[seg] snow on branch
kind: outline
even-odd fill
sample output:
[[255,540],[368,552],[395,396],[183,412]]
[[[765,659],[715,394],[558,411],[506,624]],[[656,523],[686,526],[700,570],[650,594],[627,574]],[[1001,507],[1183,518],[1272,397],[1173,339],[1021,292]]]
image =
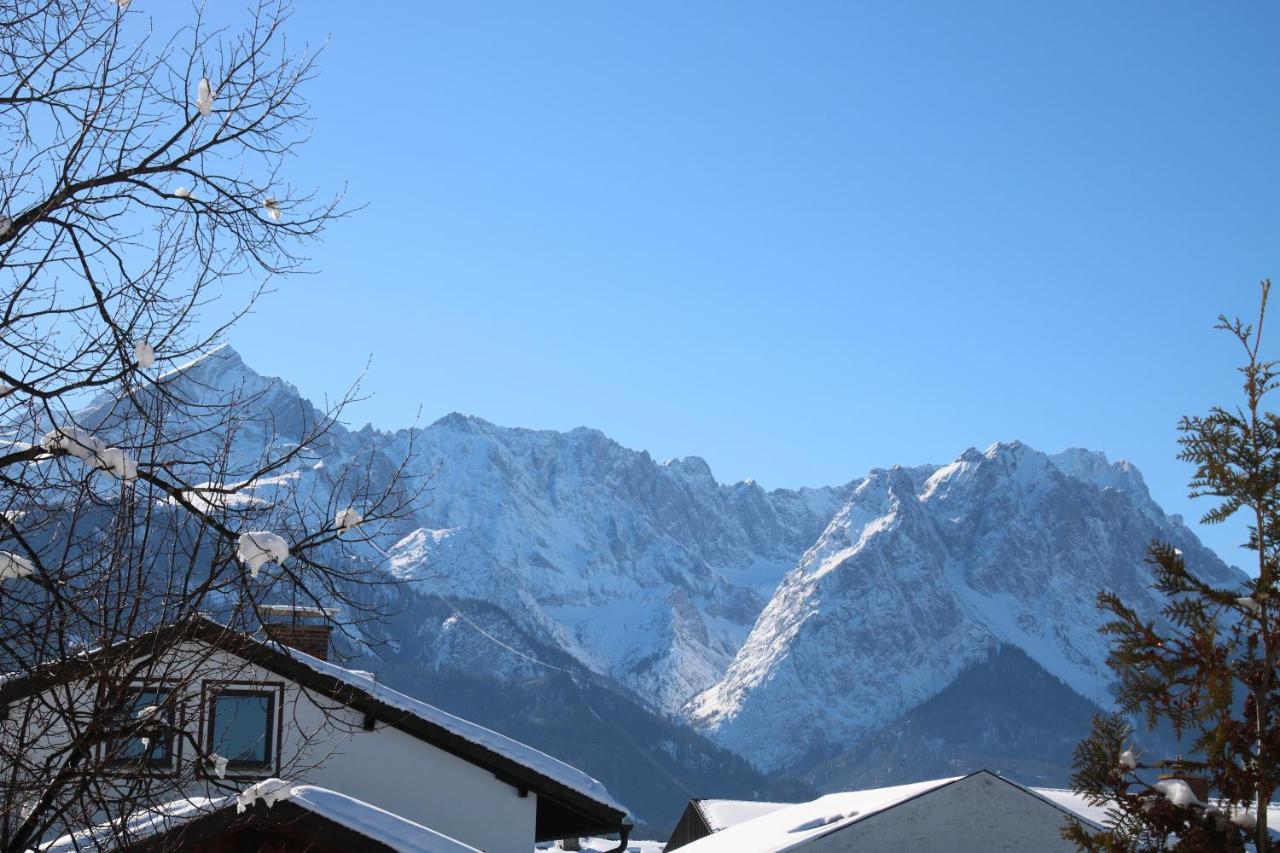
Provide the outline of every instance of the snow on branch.
[[137,464],[124,450],[109,446],[88,431],[72,426],[63,426],[50,431],[41,440],[41,448],[51,454],[65,453],[80,459],[92,468],[108,471],[120,479],[126,481],[135,479],[137,475]]
[[242,813],[261,798],[268,808],[278,802],[292,797],[294,792],[293,783],[276,778],[270,778],[251,785],[237,795],[237,813]]
[[238,557],[249,569],[252,578],[256,578],[262,565],[271,561],[280,567],[289,556],[289,547],[285,539],[276,533],[265,531],[255,531],[241,534],[238,541]]
[[35,572],[35,568],[31,561],[24,557],[7,551],[0,551],[0,581],[10,578],[18,578],[30,575]]

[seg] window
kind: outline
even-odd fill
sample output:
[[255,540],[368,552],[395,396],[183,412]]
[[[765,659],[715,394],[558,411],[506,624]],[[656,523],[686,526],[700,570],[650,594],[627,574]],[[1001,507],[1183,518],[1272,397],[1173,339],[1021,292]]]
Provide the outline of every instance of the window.
[[228,769],[263,769],[274,765],[273,721],[275,714],[275,691],[233,688],[223,688],[211,694],[208,709],[209,728],[208,747],[210,751],[227,759]]
[[140,687],[132,689],[117,720],[117,724],[123,735],[108,740],[107,751],[109,763],[151,768],[170,768],[174,765],[175,719],[169,689],[162,687]]

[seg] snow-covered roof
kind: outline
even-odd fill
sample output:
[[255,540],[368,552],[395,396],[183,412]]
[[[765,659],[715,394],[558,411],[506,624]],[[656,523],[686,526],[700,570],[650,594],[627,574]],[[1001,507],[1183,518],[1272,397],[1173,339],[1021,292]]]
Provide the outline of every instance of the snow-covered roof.
[[883,788],[830,794],[809,802],[777,808],[697,840],[681,848],[689,853],[739,853],[755,850],[783,851],[790,850],[819,836],[834,832],[902,802],[955,782],[964,777],[955,777]]
[[[1105,825],[1107,814],[1105,805],[1094,805],[1089,803],[1085,796],[1072,790],[1048,788],[1031,788],[1032,792],[1039,795],[1061,807],[1100,827]],[[1269,827],[1280,827],[1280,803],[1272,802],[1267,810]],[[1218,805],[1219,801],[1211,799],[1210,804]]]
[[719,832],[744,822],[795,804],[784,803],[713,799],[703,799],[695,801],[698,809],[712,832]]
[[341,793],[315,786],[303,785],[294,788],[290,802],[384,844],[407,853],[418,851],[425,853],[478,853],[477,849],[419,824]]
[[[616,850],[619,844],[617,839],[598,837],[584,837],[578,839],[581,853],[609,853]],[[629,840],[626,849],[626,853],[663,853],[665,844],[659,841],[647,840]],[[538,853],[558,853],[563,849],[558,842],[545,842],[537,844],[534,849]]]
[[[393,849],[405,853],[478,853],[477,849],[426,827],[362,801],[328,789],[309,785],[292,786],[284,801]],[[195,819],[235,806],[236,796],[218,798],[196,797],[174,801],[150,810],[142,811],[125,819],[130,842],[137,842],[179,828]],[[40,847],[41,853],[65,853],[114,849],[112,825],[104,824],[92,829],[61,837]]]
[[44,853],[77,853],[81,851],[109,850],[113,848],[112,840],[118,833],[133,840],[141,840],[174,828],[202,814],[211,813],[233,798],[218,798],[192,797],[171,802],[150,810],[141,811],[124,818],[122,827],[115,823],[106,823],[41,844],[38,849]]
[[326,675],[363,692],[389,706],[440,727],[468,741],[501,755],[604,805],[624,813],[628,810],[612,798],[602,783],[582,771],[529,746],[380,684],[363,671],[350,670],[273,641],[264,641],[264,644],[284,653],[315,672]]

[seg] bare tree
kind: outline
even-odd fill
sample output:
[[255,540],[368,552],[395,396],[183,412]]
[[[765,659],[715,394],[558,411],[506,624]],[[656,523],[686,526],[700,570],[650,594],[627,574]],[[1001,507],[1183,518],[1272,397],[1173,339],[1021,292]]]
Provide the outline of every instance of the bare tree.
[[[209,357],[192,369],[181,365],[208,354],[275,278],[303,270],[305,247],[345,212],[340,198],[299,191],[285,180],[286,167],[310,132],[301,88],[314,75],[314,51],[293,51],[283,33],[289,10],[277,0],[262,0],[230,29],[210,29],[200,7],[179,31],[160,35],[128,0],[0,0],[0,370],[0,673],[36,676],[92,647],[112,647],[210,612],[231,631],[253,631],[262,601],[340,608],[349,630],[376,614],[374,584],[382,582],[367,545],[390,530],[416,498],[396,466],[367,447],[340,448],[344,464],[305,487],[294,473],[327,445],[354,388],[327,410],[273,407],[272,386],[228,388],[209,379]],[[170,631],[141,657],[96,656],[80,675],[18,708],[0,709],[0,850],[24,851],[40,840],[160,802],[174,783],[139,772],[121,782],[120,763],[141,759],[188,696],[167,654],[184,635]],[[139,717],[137,683],[167,678],[179,685]],[[237,308],[220,307],[229,284],[248,281],[253,293]]]

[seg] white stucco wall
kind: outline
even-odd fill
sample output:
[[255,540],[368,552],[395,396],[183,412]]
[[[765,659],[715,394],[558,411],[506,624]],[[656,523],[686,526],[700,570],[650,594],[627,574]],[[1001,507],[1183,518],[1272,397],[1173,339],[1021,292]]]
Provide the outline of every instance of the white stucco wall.
[[[378,806],[491,853],[527,853],[533,846],[537,798],[532,791],[522,798],[516,789],[496,779],[491,773],[380,722],[372,733],[358,728],[360,721],[354,719],[357,729],[333,743],[324,759],[301,775],[309,783],[336,790]],[[297,704],[300,715],[311,704],[304,696]]]
[[[515,788],[502,782],[490,772],[379,721],[374,731],[364,731],[362,715],[286,682],[280,772],[289,779],[336,790],[402,816],[490,853],[525,853],[533,847],[537,797],[532,792],[521,798]],[[213,673],[234,667],[237,681],[280,682],[281,676],[218,651],[205,666]]]
[[1060,838],[1060,830],[1068,818],[1063,811],[997,778],[980,773],[881,812],[798,848],[806,853],[884,853],[888,851],[912,851],[916,853],[1071,853],[1076,847]]

